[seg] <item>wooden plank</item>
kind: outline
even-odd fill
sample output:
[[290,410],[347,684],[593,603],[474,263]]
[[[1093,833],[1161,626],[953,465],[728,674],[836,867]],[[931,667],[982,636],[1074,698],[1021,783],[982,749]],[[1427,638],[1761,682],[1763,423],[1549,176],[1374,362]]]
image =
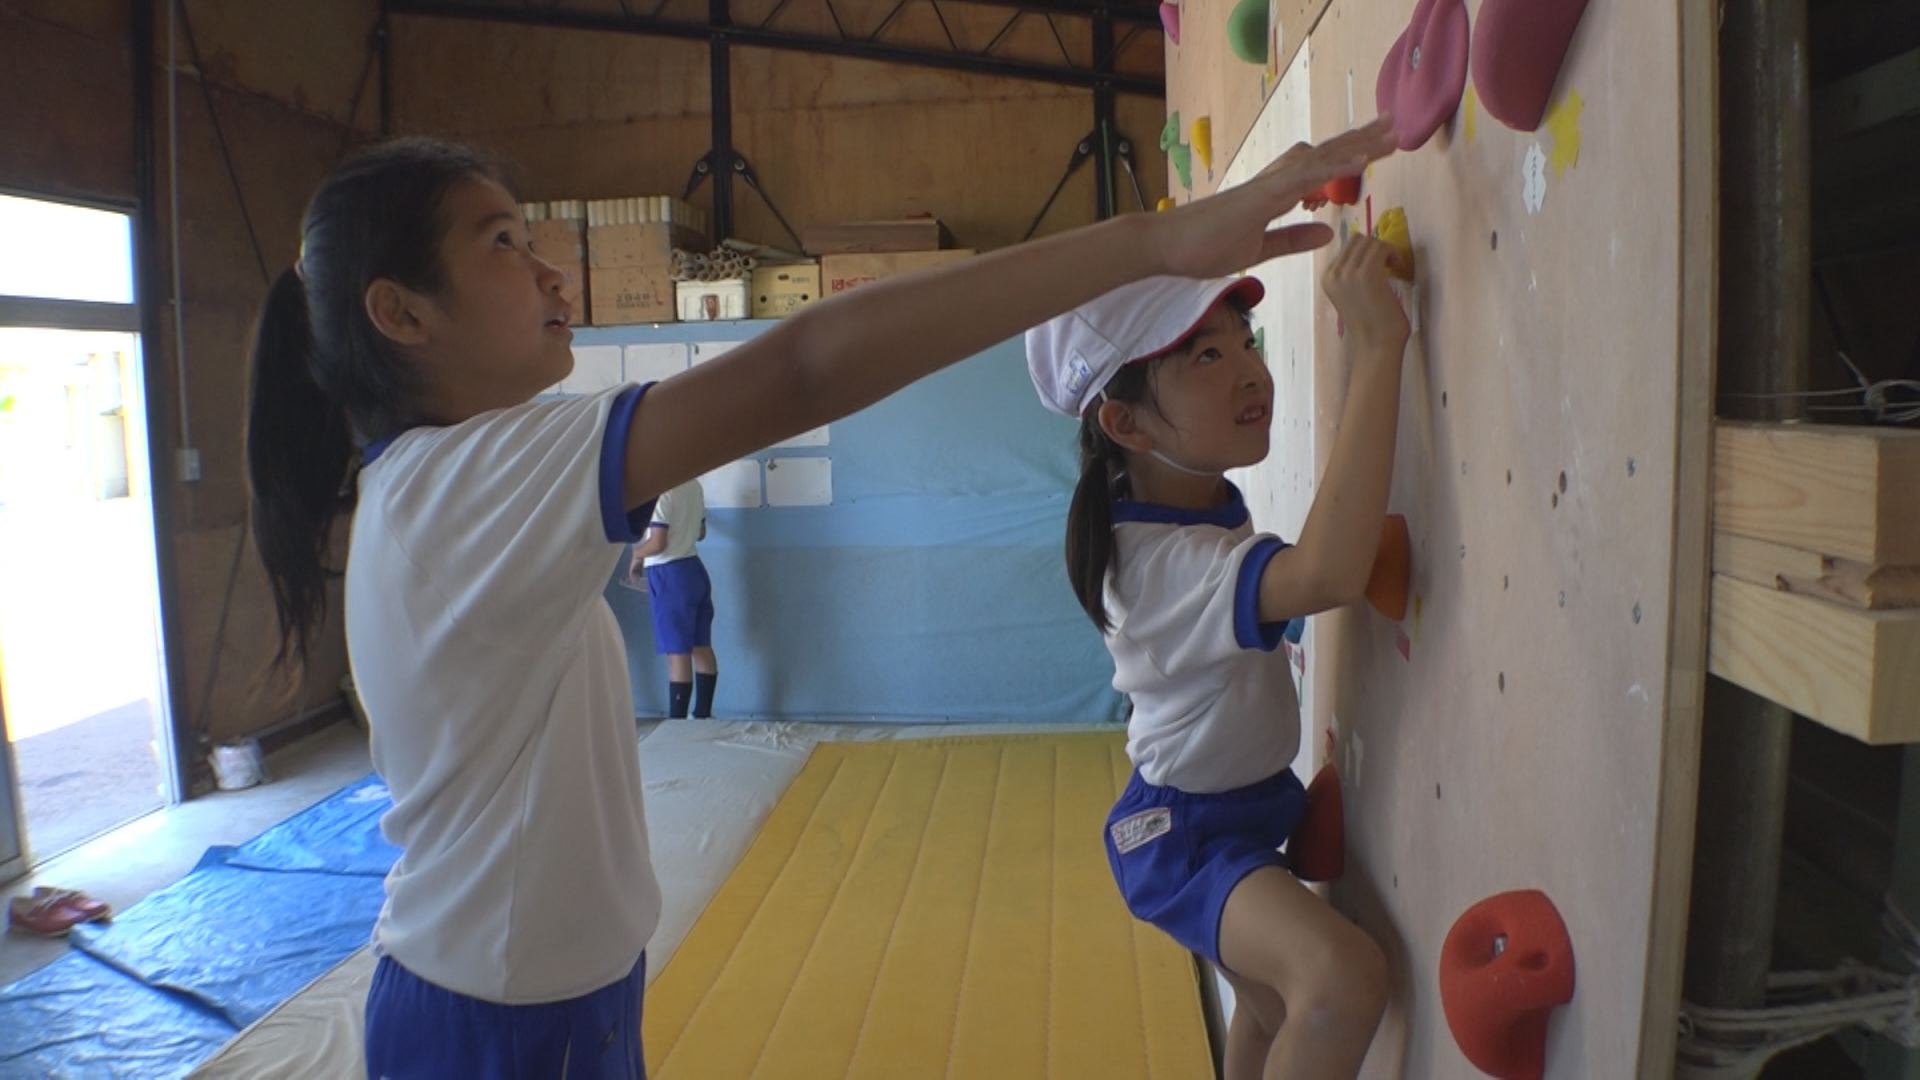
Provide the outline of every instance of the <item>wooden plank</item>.
[[1869,609],[1880,610],[1920,607],[1920,567],[1875,567],[1725,532],[1714,533],[1713,572],[1765,587],[1812,596]]
[[1715,433],[1714,528],[1871,565],[1920,565],[1920,431],[1813,425],[1721,423]]
[[1713,578],[1709,657],[1711,672],[1840,732],[1874,745],[1920,742],[1920,612],[1884,612],[1866,611],[1718,575]]
[[1679,124],[1671,146],[1678,167],[1678,276],[1677,349],[1670,377],[1675,389],[1675,509],[1672,519],[1666,686],[1660,713],[1658,804],[1654,819],[1654,859],[1644,993],[1641,1000],[1636,1074],[1649,1080],[1665,1080],[1674,1074],[1697,826],[1696,817],[1707,676],[1707,600],[1710,577],[1710,504],[1716,362],[1719,351],[1720,52],[1717,8],[1687,2],[1675,6]]

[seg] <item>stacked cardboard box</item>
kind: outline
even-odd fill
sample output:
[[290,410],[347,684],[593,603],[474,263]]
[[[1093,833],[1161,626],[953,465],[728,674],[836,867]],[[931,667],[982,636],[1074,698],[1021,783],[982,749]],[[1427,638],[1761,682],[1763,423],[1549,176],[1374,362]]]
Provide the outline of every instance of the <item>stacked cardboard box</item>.
[[975,254],[969,249],[949,249],[953,237],[936,218],[926,217],[901,221],[861,222],[809,227],[802,235],[808,251],[822,255],[820,295],[830,297],[862,285],[950,262]]
[[676,310],[675,284],[672,275],[673,249],[702,250],[707,246],[703,216],[696,208],[667,197],[591,201],[587,203],[587,254],[589,303],[594,325],[621,325],[675,320]]
[[821,266],[817,261],[791,264],[759,266],[754,269],[751,279],[751,311],[754,319],[784,318],[823,296]]

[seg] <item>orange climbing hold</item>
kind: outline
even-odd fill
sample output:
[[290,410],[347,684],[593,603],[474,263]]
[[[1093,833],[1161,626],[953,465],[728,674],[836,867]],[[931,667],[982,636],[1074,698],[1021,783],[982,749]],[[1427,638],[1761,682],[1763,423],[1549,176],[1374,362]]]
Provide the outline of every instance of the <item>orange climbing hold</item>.
[[1286,851],[1290,869],[1299,880],[1309,882],[1332,882],[1343,876],[1345,859],[1344,804],[1340,779],[1336,768],[1330,761],[1318,773],[1308,788],[1306,811],[1289,840]]
[[1325,183],[1311,199],[1320,204],[1330,203],[1341,206],[1351,206],[1359,203],[1362,181],[1360,174],[1331,180]]
[[1379,547],[1366,589],[1366,598],[1373,608],[1396,623],[1404,619],[1408,608],[1411,573],[1411,544],[1408,523],[1402,515],[1393,514],[1386,517]]
[[1473,1066],[1501,1080],[1540,1080],[1544,1073],[1549,1015],[1554,1008],[1572,1000],[1575,984],[1574,956],[1567,928],[1557,908],[1543,892],[1528,890],[1495,895],[1472,906],[1455,922],[1443,945],[1438,969],[1443,1010],[1457,1045]]

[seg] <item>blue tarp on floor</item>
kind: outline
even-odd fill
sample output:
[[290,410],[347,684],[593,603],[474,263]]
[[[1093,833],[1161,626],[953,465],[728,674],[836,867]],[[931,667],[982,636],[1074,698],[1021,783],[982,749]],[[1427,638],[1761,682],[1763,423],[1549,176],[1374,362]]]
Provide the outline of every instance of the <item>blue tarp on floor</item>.
[[384,898],[383,880],[377,877],[237,868],[220,861],[225,852],[215,851],[191,875],[147,898],[109,924],[77,928],[72,937],[77,948],[153,986],[183,992],[244,1028],[367,942]]
[[229,1041],[239,1030],[224,1018],[180,996],[150,987],[84,954],[75,951],[0,991],[0,1076],[46,1078],[50,1080],[92,1080],[99,1077],[174,1078],[182,1076]]
[[400,849],[388,843],[378,830],[379,819],[391,806],[389,791],[377,775],[369,775],[303,812],[275,826],[235,850],[226,861],[228,866],[283,871],[311,871],[384,877],[400,854]]
[[117,915],[113,923],[76,929],[73,938],[78,951],[0,991],[0,1076],[79,1077],[83,1076],[178,1077],[189,1071],[245,1027],[368,942],[384,895],[383,876],[399,853],[378,834],[377,821],[390,805],[385,786],[369,775],[237,848],[212,848],[191,874]]

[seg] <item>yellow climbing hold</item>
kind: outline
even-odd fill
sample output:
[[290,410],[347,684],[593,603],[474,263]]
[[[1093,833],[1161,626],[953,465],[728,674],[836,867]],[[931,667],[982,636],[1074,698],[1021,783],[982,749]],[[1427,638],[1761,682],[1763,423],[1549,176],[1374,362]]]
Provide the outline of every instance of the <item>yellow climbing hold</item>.
[[1156,207],[1156,212],[1162,212],[1174,209],[1177,204],[1174,198],[1170,196],[1163,196],[1157,200]]
[[1477,133],[1477,117],[1478,107],[1476,90],[1470,82],[1466,88],[1462,109],[1464,136],[1466,142],[1470,144],[1475,140]]
[[1191,145],[1210,175],[1212,170],[1212,150],[1210,117],[1204,116],[1195,119],[1192,124]]
[[1577,163],[1581,144],[1580,119],[1585,103],[1577,92],[1570,89],[1563,97],[1550,108],[1545,119],[1545,125],[1552,134],[1554,140],[1549,162],[1556,175],[1563,174],[1566,169]]
[[1392,275],[1403,280],[1412,281],[1414,277],[1414,255],[1411,243],[1409,224],[1404,208],[1394,207],[1386,210],[1376,221],[1375,234],[1379,240],[1399,250],[1403,257],[1403,265],[1388,268]]

